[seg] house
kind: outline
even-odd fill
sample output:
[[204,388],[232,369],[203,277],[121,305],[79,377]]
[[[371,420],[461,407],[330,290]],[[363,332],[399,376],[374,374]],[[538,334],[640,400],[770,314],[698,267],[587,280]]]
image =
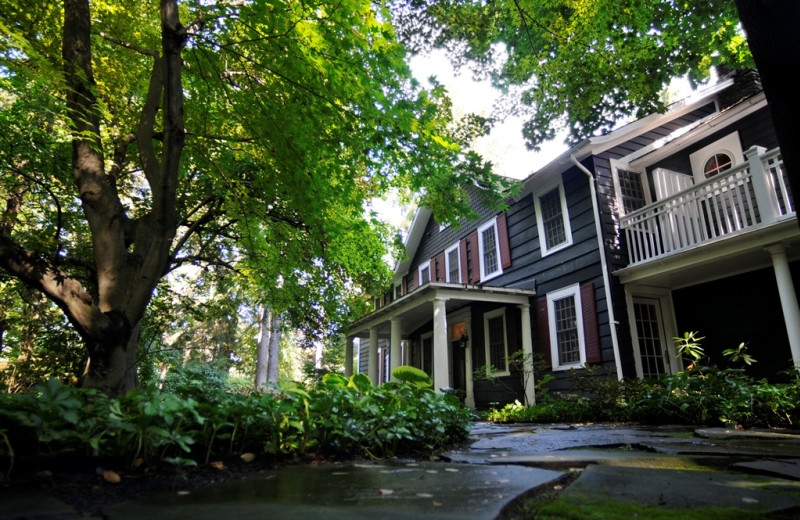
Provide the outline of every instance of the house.
[[[587,138],[523,181],[521,193],[507,201],[509,209],[498,213],[482,205],[479,187],[470,188],[478,218],[452,227],[441,226],[426,208],[418,209],[406,240],[408,259],[396,264],[393,288],[375,300],[375,309],[348,327],[347,367],[353,367],[354,344],[358,342],[358,369],[379,383],[390,378],[390,367],[408,363],[432,375],[436,388],[454,388],[468,406],[481,408],[518,399],[534,400],[534,385],[525,368],[533,354],[540,356],[555,378],[549,384],[553,391],[568,390],[570,371],[592,363],[612,378],[650,377],[683,369],[671,338],[696,330],[712,363],[724,364],[722,351],[745,342],[757,363],[750,368],[756,377],[771,377],[800,363],[800,314],[794,280],[800,280],[800,229],[765,97],[755,72],[742,71],[728,74],[714,86],[670,107],[666,114],[652,114],[602,136]],[[528,357],[512,358],[516,351]]]

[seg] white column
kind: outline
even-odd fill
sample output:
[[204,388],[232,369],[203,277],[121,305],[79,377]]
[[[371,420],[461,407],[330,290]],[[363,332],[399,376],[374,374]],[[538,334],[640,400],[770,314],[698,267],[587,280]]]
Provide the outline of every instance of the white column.
[[353,375],[354,353],[354,337],[349,336],[346,338],[345,357],[345,377],[349,378]]
[[[390,372],[403,364],[402,358],[401,331],[402,318],[396,317],[391,319],[390,357]],[[397,381],[393,376],[391,381]]]
[[377,385],[378,381],[378,330],[375,326],[369,329],[369,343],[368,366],[368,372],[367,374],[373,385]]
[[760,157],[767,151],[764,147],[754,146],[743,153],[750,166],[751,180],[760,218],[762,224],[774,222],[777,218],[779,214],[774,188],[770,187],[770,184],[767,179],[767,174]]
[[783,244],[765,248],[771,255],[781,302],[783,314],[793,360],[796,368],[800,368],[800,310],[788,262]]
[[434,315],[433,350],[433,374],[434,386],[438,391],[442,388],[451,388],[449,360],[449,349],[447,333],[446,308],[446,300],[441,298],[436,298],[433,302]]
[[526,403],[529,407],[535,404],[535,393],[533,367],[533,347],[530,308],[530,304],[523,304],[518,306],[521,312],[521,332],[522,348],[524,356],[525,386],[525,393]]

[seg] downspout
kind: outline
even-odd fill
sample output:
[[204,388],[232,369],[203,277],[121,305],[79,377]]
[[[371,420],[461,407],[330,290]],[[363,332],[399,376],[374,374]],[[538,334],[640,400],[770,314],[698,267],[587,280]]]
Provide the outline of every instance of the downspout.
[[586,174],[589,180],[594,217],[604,283],[605,297],[606,297],[609,320],[612,343],[615,359],[615,363],[618,379],[622,380],[622,369],[616,327],[618,323],[615,318],[613,303],[611,297],[609,273],[606,257],[600,220],[600,216],[595,185],[596,181],[594,176],[590,170],[589,170],[577,160],[573,153],[570,157],[573,164],[579,169]]

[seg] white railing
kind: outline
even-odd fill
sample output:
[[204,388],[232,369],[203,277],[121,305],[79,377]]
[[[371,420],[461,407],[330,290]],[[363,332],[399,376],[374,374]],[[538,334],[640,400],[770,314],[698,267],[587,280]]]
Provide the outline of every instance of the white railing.
[[745,152],[746,162],[725,172],[622,217],[619,222],[627,240],[630,266],[664,257],[702,244],[720,237],[743,232],[775,222],[795,213],[782,158],[778,149],[767,152],[764,148],[754,147]]

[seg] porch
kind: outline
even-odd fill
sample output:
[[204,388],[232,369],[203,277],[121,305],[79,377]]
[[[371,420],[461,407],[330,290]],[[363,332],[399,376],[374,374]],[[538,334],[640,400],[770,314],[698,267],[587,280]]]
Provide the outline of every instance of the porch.
[[[713,280],[718,280],[770,266],[776,278],[784,320],[794,361],[800,367],[800,310],[789,263],[800,259],[800,230],[796,218],[796,210],[779,149],[768,151],[760,147],[753,147],[744,152],[745,162],[696,184],[687,175],[675,174],[682,181],[671,183],[680,190],[669,192],[660,199],[620,218],[620,231],[627,243],[628,265],[614,273],[625,286],[629,297],[629,308],[633,304],[630,295],[640,293],[647,287],[674,290]],[[675,172],[654,171],[654,177],[665,179]],[[755,295],[755,287],[748,290]]]
[[[533,348],[531,327],[530,298],[536,294],[533,290],[505,288],[438,282],[429,282],[351,324],[348,332],[345,364],[347,373],[352,370],[354,341],[357,337],[361,345],[368,341],[367,374],[374,383],[378,383],[380,366],[379,353],[379,343],[388,343],[389,351],[388,373],[395,367],[411,363],[410,349],[401,347],[414,332],[432,322],[432,333],[426,334],[425,345],[430,353],[423,366],[428,367],[436,389],[453,388],[454,381],[463,382],[466,406],[474,407],[472,376],[473,348],[482,345],[485,340],[474,338],[470,305],[476,303],[517,306],[520,310],[521,318],[520,348],[531,355]],[[529,402],[533,402],[533,380],[524,388]],[[454,344],[462,351],[455,353]],[[455,366],[458,359],[464,366]]]

